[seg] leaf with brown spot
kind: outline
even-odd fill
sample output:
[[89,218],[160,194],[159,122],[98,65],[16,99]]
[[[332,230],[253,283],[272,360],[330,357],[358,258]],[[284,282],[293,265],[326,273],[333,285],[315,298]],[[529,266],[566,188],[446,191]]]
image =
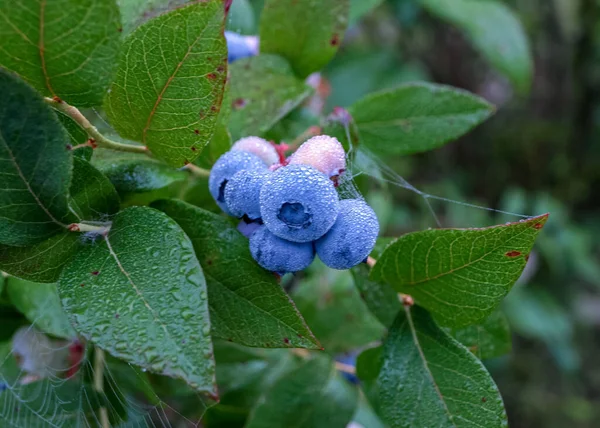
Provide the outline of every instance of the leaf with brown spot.
[[179,8],[151,20],[139,27],[125,39],[115,79],[104,104],[110,122],[123,137],[141,142],[148,147],[154,156],[174,166],[183,166],[186,160],[193,161],[212,137],[222,103],[227,71],[222,61],[227,57],[226,41],[223,34],[224,12],[222,0],[210,0]]
[[520,276],[526,264],[526,257],[507,257],[507,253],[529,254],[540,231],[533,225],[546,223],[548,214],[518,222],[480,229],[447,229],[429,230],[407,234],[397,239],[386,248],[372,270],[370,276],[372,280],[387,282],[398,292],[410,294],[416,303],[428,309],[439,323],[445,326],[458,328],[480,322],[492,313]]

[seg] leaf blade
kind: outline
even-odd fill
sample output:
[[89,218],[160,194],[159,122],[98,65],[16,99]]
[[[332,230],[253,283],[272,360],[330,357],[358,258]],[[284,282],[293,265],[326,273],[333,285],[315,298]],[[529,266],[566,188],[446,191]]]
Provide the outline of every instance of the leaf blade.
[[396,320],[383,347],[382,364],[377,380],[379,391],[379,407],[384,418],[394,427],[402,427],[409,426],[417,421],[421,426],[460,427],[484,426],[489,427],[507,427],[507,419],[502,400],[496,385],[479,360],[439,328],[425,310],[415,306],[404,310]]
[[3,102],[0,108],[0,181],[0,228],[4,231],[0,237],[0,244],[19,246],[31,245],[42,241],[57,233],[64,228],[70,215],[67,200],[69,185],[71,178],[71,153],[67,150],[68,137],[52,111],[33,89],[7,71],[0,69],[0,91],[3,95]]
[[[182,379],[198,391],[214,395],[214,366],[204,277],[189,240],[177,224],[162,213],[146,207],[133,207],[120,212],[115,218],[108,236],[100,244],[89,244],[80,250],[73,261],[62,272],[58,286],[62,303],[75,329],[83,336],[118,358],[160,374]],[[147,264],[149,259],[154,262],[148,273]],[[164,291],[165,284],[170,288]]]
[[429,310],[440,324],[451,327],[461,327],[476,323],[491,314],[519,277],[526,264],[526,260],[535,240],[548,218],[547,214],[520,222],[480,229],[440,229],[411,233],[403,236],[388,246],[371,272],[371,280],[387,282],[397,291],[411,295],[417,303]]
[[301,2],[294,0],[267,0],[261,16],[260,27],[261,52],[280,55],[288,60],[298,77],[305,78],[310,74],[323,68],[333,57],[341,44],[349,20],[350,0],[309,0]]
[[224,9],[221,0],[210,0],[182,7],[160,16],[137,28],[125,41],[116,76],[104,104],[109,120],[121,136],[142,143],[150,149],[155,156],[173,166],[180,167],[196,158],[212,136],[222,102],[224,85],[227,75],[227,50],[223,33]]
[[465,91],[442,85],[426,83],[403,84],[394,89],[371,94],[354,103],[349,109],[358,129],[361,143],[376,154],[387,155],[406,155],[435,149],[461,136],[486,119],[493,113],[494,109],[488,102]]
[[99,106],[112,77],[116,57],[120,44],[120,26],[119,11],[114,0],[41,0],[37,1],[20,0],[15,2],[3,2],[0,8],[0,37],[3,41],[3,47],[0,51],[0,65],[12,70],[43,94],[47,96],[57,96],[76,106]]
[[312,89],[294,76],[288,63],[282,58],[275,55],[262,54],[258,56],[239,60],[230,66],[231,76],[230,83],[231,111],[229,121],[229,129],[234,141],[244,136],[253,135],[261,136],[286,115],[296,107],[312,93]]
[[269,348],[296,347],[320,349],[320,346],[308,328],[289,297],[281,288],[272,274],[260,268],[252,258],[248,246],[248,241],[224,218],[181,201],[171,200],[162,200],[151,205],[164,212],[177,222],[191,239],[207,279],[211,317],[213,321],[213,335],[249,346],[264,347]]

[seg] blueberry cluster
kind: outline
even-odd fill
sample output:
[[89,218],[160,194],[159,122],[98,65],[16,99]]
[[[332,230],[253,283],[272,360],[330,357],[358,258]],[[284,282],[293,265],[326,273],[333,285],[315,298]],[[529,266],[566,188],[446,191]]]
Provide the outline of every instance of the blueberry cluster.
[[337,269],[348,269],[364,261],[373,249],[379,232],[378,221],[373,209],[361,199],[346,199],[340,200],[336,188],[337,179],[345,171],[345,155],[342,145],[335,138],[323,135],[311,138],[287,159],[283,158],[272,143],[257,137],[247,137],[236,142],[230,151],[221,156],[212,168],[209,180],[209,190],[221,209],[228,214],[242,219],[239,229],[250,239],[250,250],[253,257],[263,268],[281,274],[303,270],[311,264],[316,254],[327,266]]

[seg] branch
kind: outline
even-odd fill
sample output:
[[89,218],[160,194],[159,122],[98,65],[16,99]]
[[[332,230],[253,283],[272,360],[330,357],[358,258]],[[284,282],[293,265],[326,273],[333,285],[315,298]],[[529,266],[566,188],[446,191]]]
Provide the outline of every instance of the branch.
[[207,178],[208,178],[210,174],[210,170],[205,169],[191,163],[187,163],[183,168],[189,171],[194,175],[198,177]]
[[[94,389],[100,394],[104,393],[103,375],[104,365],[104,351],[96,346],[94,356]],[[108,413],[106,407],[101,407],[99,408],[101,427],[104,428],[110,428]]]
[[60,112],[66,115],[76,122],[78,125],[88,133],[90,140],[86,145],[94,146],[119,151],[145,154],[151,157],[151,155],[147,147],[120,143],[109,139],[100,133],[78,109],[57,98],[49,98],[45,97],[44,101]]

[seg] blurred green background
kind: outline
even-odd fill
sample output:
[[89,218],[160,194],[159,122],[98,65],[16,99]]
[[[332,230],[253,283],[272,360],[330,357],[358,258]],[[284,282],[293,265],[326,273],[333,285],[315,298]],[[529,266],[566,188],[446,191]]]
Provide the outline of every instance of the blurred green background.
[[[513,351],[509,356],[486,362],[504,397],[511,427],[600,427],[600,269],[599,260],[600,216],[600,88],[600,0],[505,0],[522,22],[529,39],[535,66],[531,90],[525,94],[514,91],[507,79],[492,69],[460,31],[429,14],[413,0],[354,0],[352,23],[338,56],[324,69],[321,91],[326,94],[325,114],[335,106],[348,106],[366,94],[410,81],[425,80],[463,88],[484,97],[498,107],[496,115],[462,139],[430,153],[386,160],[393,170],[420,190],[450,199],[526,215],[551,212],[550,220],[541,236],[524,275],[503,306],[513,329]],[[377,183],[362,177],[358,182],[370,203],[375,207],[388,237],[436,225],[422,198],[401,187]],[[443,227],[475,227],[519,220],[515,217],[447,202],[432,201]],[[244,34],[255,34],[262,1],[235,0],[228,29]]]

